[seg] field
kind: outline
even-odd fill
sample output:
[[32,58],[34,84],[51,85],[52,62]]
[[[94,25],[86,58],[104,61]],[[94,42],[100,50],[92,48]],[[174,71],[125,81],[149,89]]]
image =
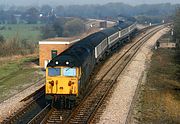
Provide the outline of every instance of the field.
[[171,49],[159,49],[155,51],[152,57],[151,65],[147,71],[147,77],[146,81],[142,84],[140,88],[139,97],[136,104],[134,114],[136,120],[139,124],[143,123],[144,124],[179,124],[180,122],[180,72],[180,65],[178,57],[180,52],[180,51]]
[[44,25],[40,24],[7,24],[5,25],[0,25],[0,34],[4,36],[6,40],[7,39],[18,38],[22,40],[22,39],[26,39],[30,41],[36,41],[36,42],[40,40],[41,39],[40,36],[40,27]]
[[[33,54],[33,52],[38,48],[32,44],[37,44],[37,42],[41,39],[40,36],[41,33],[40,30],[43,25],[39,24],[9,24],[5,25],[0,25],[0,34],[4,36],[6,43],[1,45],[0,48],[0,59],[0,102],[1,102],[11,96],[28,87],[35,83],[41,78],[43,77],[43,73],[38,67],[37,69],[38,57],[37,52],[34,52],[37,54]],[[21,43],[20,42],[24,40],[27,42],[29,42],[25,44]],[[18,53],[22,53],[22,55],[20,54]],[[29,51],[34,51],[32,52]]]
[[36,64],[38,60],[36,55],[31,55],[27,56],[21,56],[2,58],[0,60],[0,102],[1,102],[5,99],[17,93],[27,87],[37,82],[37,80],[38,80],[43,77],[43,72],[39,69],[35,67],[37,66]]

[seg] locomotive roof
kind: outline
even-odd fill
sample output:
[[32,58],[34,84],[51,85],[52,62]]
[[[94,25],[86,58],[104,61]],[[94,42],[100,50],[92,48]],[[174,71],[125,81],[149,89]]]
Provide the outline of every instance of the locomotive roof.
[[86,45],[82,46],[78,45],[74,45],[72,46],[68,49],[61,53],[50,61],[47,66],[49,67],[50,65],[51,67],[58,66],[64,66],[75,67],[79,67],[84,62],[88,55],[89,57],[90,53],[91,46]]

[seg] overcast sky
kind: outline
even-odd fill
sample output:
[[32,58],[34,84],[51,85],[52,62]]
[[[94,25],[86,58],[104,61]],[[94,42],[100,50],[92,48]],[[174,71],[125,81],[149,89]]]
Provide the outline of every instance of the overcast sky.
[[45,4],[56,5],[63,5],[80,4],[80,5],[87,4],[105,4],[111,2],[123,2],[131,5],[146,4],[164,3],[167,3],[168,2],[173,4],[178,3],[180,3],[180,0],[0,0],[0,4],[17,5],[26,5],[24,6],[33,5],[41,5]]

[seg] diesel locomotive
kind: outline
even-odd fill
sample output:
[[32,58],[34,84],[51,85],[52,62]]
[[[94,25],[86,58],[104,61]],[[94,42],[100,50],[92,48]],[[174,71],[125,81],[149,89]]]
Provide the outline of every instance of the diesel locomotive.
[[124,22],[120,24],[110,28],[108,28],[99,32],[94,33],[90,35],[76,43],[66,50],[60,54],[58,55],[49,62],[46,69],[46,81],[45,90],[46,98],[55,101],[59,99],[65,101],[65,104],[71,100],[75,100],[79,97],[84,95],[85,92],[89,85],[88,80],[93,70],[99,61],[104,58],[107,54],[114,50],[117,46],[120,46],[124,44],[133,34],[137,28],[136,26],[136,22]]

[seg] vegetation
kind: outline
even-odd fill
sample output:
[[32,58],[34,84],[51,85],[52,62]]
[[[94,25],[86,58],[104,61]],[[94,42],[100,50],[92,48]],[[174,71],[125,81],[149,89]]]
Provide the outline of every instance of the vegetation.
[[19,40],[15,38],[10,40],[9,40],[5,42],[1,43],[0,50],[0,56],[3,57],[8,56],[19,55],[23,55],[32,54],[36,52],[37,50],[37,44],[33,43],[34,42],[29,42],[25,40]]
[[177,45],[179,49],[180,47],[180,8],[178,9],[177,9],[174,21],[174,39],[177,43],[179,45]]
[[3,24],[5,25],[0,25],[0,34],[5,38],[3,39],[8,39],[6,40],[16,38],[23,40],[24,39],[29,40],[35,42],[39,41],[42,38],[40,37],[41,31],[41,27],[45,26],[42,24]]
[[1,102],[5,99],[17,93],[25,88],[30,86],[31,85],[36,83],[43,75],[39,69],[35,68],[36,63],[33,63],[37,61],[37,56],[33,56],[27,56],[23,57],[19,56],[6,58],[1,58],[0,61],[0,74],[1,72],[0,79],[0,102]]
[[143,15],[139,15],[135,17],[138,22],[138,23],[145,24],[153,23],[151,24],[156,23],[162,23],[163,19],[165,22],[168,22],[172,20],[172,17],[170,16],[151,16]]
[[[145,23],[157,23],[162,22],[162,18],[166,22],[175,10],[179,5],[164,4],[144,5],[132,6],[121,3],[111,3],[103,5],[80,5],[64,6],[60,6],[52,7],[48,5],[44,5],[40,7],[22,7],[18,6],[6,7],[2,5],[0,7],[0,44],[1,42],[0,49],[0,56],[17,55],[21,54],[22,55],[30,54],[36,52],[37,48],[37,42],[34,43],[34,41],[39,41],[41,38],[44,39],[52,37],[59,37],[79,35],[81,33],[85,30],[84,21],[85,20],[81,18],[88,18],[113,19],[117,19],[118,16],[135,16],[138,22]],[[64,17],[70,17],[68,18],[62,18]],[[75,18],[69,18],[71,17],[77,17]]]
[[[150,66],[147,70],[147,74],[146,81],[144,81],[140,87],[139,96],[136,106],[135,105],[134,117],[137,121],[139,124],[143,123],[144,124],[154,123],[161,124],[178,124],[180,121],[179,119],[180,115],[180,60],[179,62],[180,54],[180,50],[178,49],[159,49],[155,51],[152,57]],[[163,36],[164,39],[170,38],[170,34]]]
[[19,55],[24,55],[31,54],[35,53],[38,49],[38,44],[37,44],[40,39],[45,39],[47,38],[59,36],[59,37],[64,36],[71,36],[78,35],[84,31],[84,20],[83,20],[76,18],[71,18],[67,19],[63,18],[58,18],[53,21],[53,20],[47,24],[5,24],[0,26],[0,57],[4,56]]
[[46,25],[46,26],[42,28],[42,38],[44,39],[54,37],[60,37],[75,36],[80,34],[84,31],[85,23],[84,25],[84,20],[77,18],[66,19],[64,18],[58,18],[53,22],[51,23]]
[[107,3],[109,4],[101,5],[75,5],[65,6],[57,5],[56,7],[52,7],[48,5],[44,5],[40,7],[18,7],[14,6],[7,9],[7,7],[0,6],[0,23],[3,24],[14,24],[25,23],[29,24],[44,23],[48,23],[52,21],[57,17],[72,17],[91,18],[110,19],[117,18],[118,15],[133,16],[149,16],[154,17],[156,18],[152,18],[154,22],[161,22],[164,17],[167,17],[172,15],[175,11],[178,6],[180,6],[179,4],[173,5],[169,3],[164,4],[160,4],[146,5],[147,4],[142,5],[132,6],[126,4],[120,3]]
[[37,48],[38,42],[41,38],[40,36],[41,32],[40,33],[41,27],[44,25],[40,24],[6,24],[0,26],[0,57],[10,56],[15,55],[22,55],[31,54],[37,52]]

